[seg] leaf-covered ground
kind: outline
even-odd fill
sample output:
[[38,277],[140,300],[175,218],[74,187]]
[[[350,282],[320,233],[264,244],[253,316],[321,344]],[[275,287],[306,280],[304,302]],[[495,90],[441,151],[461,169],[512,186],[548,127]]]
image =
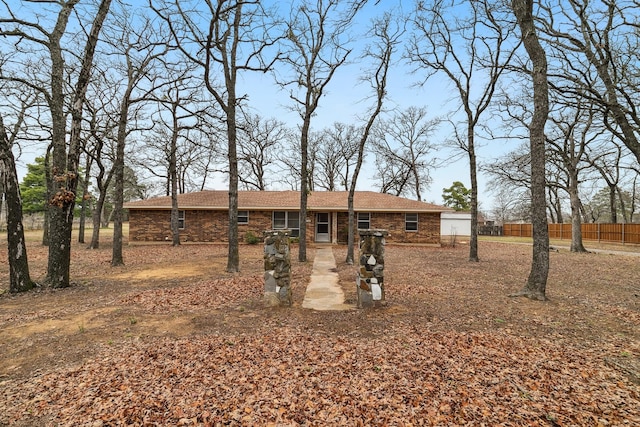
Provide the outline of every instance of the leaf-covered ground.
[[[528,274],[531,253],[529,246],[480,242],[481,263],[467,263],[468,248],[462,244],[454,248],[387,246],[385,274],[387,306],[375,309],[320,313],[300,308],[313,261],[313,248],[308,249],[308,263],[293,262],[294,308],[269,308],[262,305],[262,246],[241,246],[242,273],[227,274],[225,245],[135,246],[125,247],[125,267],[111,268],[109,246],[93,252],[78,246],[73,251],[73,287],[63,290],[41,290],[18,296],[0,295],[0,425],[86,426],[261,425],[286,426],[364,425],[413,426],[423,425],[600,426],[640,426],[640,259],[630,256],[552,252],[548,294],[550,301],[543,303],[507,296],[521,287]],[[355,299],[355,269],[343,263],[347,247],[335,246],[334,251],[347,302]],[[34,244],[28,248],[34,278],[43,276],[46,265],[46,250]],[[7,266],[0,264],[0,280],[7,283]]]

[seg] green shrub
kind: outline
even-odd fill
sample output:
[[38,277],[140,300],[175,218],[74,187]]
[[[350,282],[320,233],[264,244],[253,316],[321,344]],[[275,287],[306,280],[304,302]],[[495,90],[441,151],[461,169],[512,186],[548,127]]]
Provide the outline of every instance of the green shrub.
[[248,244],[254,245],[259,243],[261,240],[251,231],[249,231],[245,233],[245,242]]

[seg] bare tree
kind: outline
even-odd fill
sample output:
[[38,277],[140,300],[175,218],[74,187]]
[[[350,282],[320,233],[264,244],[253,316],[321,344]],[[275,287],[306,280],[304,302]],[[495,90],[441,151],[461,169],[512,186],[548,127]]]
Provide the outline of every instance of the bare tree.
[[482,166],[482,170],[491,176],[491,185],[496,188],[503,189],[507,191],[514,191],[519,188],[523,188],[530,192],[531,185],[530,156],[528,145],[521,144],[516,148],[497,158],[491,162]]
[[[601,178],[605,183],[609,193],[609,209],[611,222],[618,223],[618,205],[617,200],[620,189],[620,184],[622,177],[622,165],[621,161],[624,155],[622,146],[615,144],[607,144],[599,149],[587,153],[587,160],[591,166],[595,167]],[[624,207],[624,202],[622,198],[620,199]]]
[[515,191],[510,187],[506,186],[494,185],[492,192],[494,196],[493,203],[491,210],[491,214],[496,220],[498,224],[503,224],[512,221],[528,221],[530,214],[530,194],[521,187],[516,187]]
[[94,200],[92,216],[92,234],[88,249],[98,249],[100,245],[100,232],[105,204],[108,196],[108,192],[115,171],[113,167],[116,147],[116,136],[118,117],[117,93],[118,89],[116,84],[107,80],[105,70],[100,70],[92,80],[90,91],[86,105],[87,135],[85,139],[84,151],[86,156],[90,158],[94,169],[93,178],[98,193]]
[[123,215],[125,172],[125,158],[127,138],[133,131],[140,131],[142,127],[137,122],[143,115],[142,109],[152,98],[153,93],[168,84],[162,76],[161,64],[166,54],[171,50],[171,46],[166,43],[163,29],[147,16],[131,14],[126,10],[122,10],[122,14],[118,18],[109,39],[111,47],[111,53],[118,58],[112,65],[120,74],[122,81],[118,96],[117,120],[115,156],[113,162],[114,197],[113,204],[113,244],[111,266],[124,266],[123,251]]
[[289,77],[280,78],[280,84],[290,90],[289,94],[294,103],[293,109],[298,112],[302,121],[300,132],[300,227],[299,261],[306,262],[306,225],[307,206],[309,174],[309,152],[308,148],[311,129],[311,122],[326,88],[338,68],[344,64],[351,52],[346,36],[354,18],[361,5],[361,1],[317,0],[303,0],[293,8],[288,23],[286,38],[288,43],[284,48],[283,62],[290,67]]
[[283,142],[287,137],[289,131],[284,123],[274,118],[265,119],[258,115],[245,114],[239,128],[238,140],[239,180],[243,187],[262,191],[267,190],[270,184],[269,176],[283,147]]
[[[220,0],[216,2],[206,2],[206,7],[199,2],[191,2],[177,1],[149,2],[150,6],[168,25],[175,41],[183,54],[202,69],[205,86],[224,112],[228,147],[229,216],[227,272],[239,272],[240,265],[237,218],[238,202],[238,167],[237,140],[238,108],[245,96],[238,95],[238,73],[249,71],[268,71],[273,61],[265,61],[263,55],[275,42],[267,22],[267,14],[258,0]],[[202,31],[203,23],[207,31]],[[222,85],[217,84],[222,79]]]
[[[414,35],[409,45],[408,52],[409,59],[418,66],[425,66],[426,80],[435,75],[443,75],[455,87],[460,103],[460,109],[464,111],[463,131],[454,131],[456,147],[468,155],[471,186],[471,233],[469,249],[469,261],[479,261],[478,252],[478,191],[476,149],[476,134],[482,115],[492,103],[498,82],[518,48],[519,43],[513,44],[514,24],[504,17],[504,10],[499,10],[499,3],[487,0],[465,2],[464,8],[457,2],[446,3],[438,0],[418,3],[412,19],[415,27]],[[468,10],[467,15],[461,10]]]
[[326,127],[319,132],[318,145],[314,150],[315,154],[316,172],[314,175],[314,182],[317,187],[330,191],[335,191],[341,189],[348,190],[348,184],[351,178],[352,169],[357,160],[356,156],[360,139],[360,130],[354,125],[349,125],[340,122],[336,122],[330,127]]
[[170,219],[173,246],[180,246],[179,215],[178,205],[179,183],[179,141],[184,141],[187,146],[195,147],[197,141],[192,141],[190,133],[196,134],[200,132],[200,126],[206,115],[204,106],[197,98],[200,87],[191,80],[191,71],[189,67],[179,70],[172,65],[167,64],[168,83],[157,99],[158,109],[157,113],[152,115],[152,119],[166,149],[166,156],[168,175],[168,192],[171,198],[172,204]]
[[[364,56],[372,60],[372,70],[365,72],[364,79],[369,82],[374,93],[375,103],[363,128],[357,148],[357,155],[354,169],[348,189],[348,244],[346,260],[346,264],[353,264],[354,260],[355,232],[356,221],[354,204],[355,190],[360,170],[364,160],[365,148],[376,121],[383,108],[383,104],[387,93],[387,80],[394,52],[404,31],[402,27],[393,18],[391,14],[387,13],[381,18],[373,22],[371,32],[373,39],[372,45],[367,48]],[[345,176],[345,182],[348,176],[348,172]]]
[[217,171],[216,168],[219,157],[218,155],[224,145],[225,139],[215,135],[225,134],[220,130],[219,115],[214,112],[207,115],[212,118],[201,123],[202,127],[199,131],[190,136],[191,144],[185,144],[179,148],[179,156],[178,171],[180,192],[185,193],[193,191],[203,191],[205,188],[212,174]]
[[[26,98],[20,102],[13,125],[5,124],[3,116],[6,109],[0,115],[0,189],[6,203],[7,211],[7,240],[9,272],[9,291],[13,293],[27,291],[33,288],[35,284],[31,278],[29,268],[26,243],[24,232],[21,196],[15,160],[12,150],[18,134],[23,126],[26,111],[32,101]],[[17,101],[20,97],[12,97]]]
[[[175,148],[177,188],[179,194],[195,191],[203,191],[212,173],[216,172],[225,173],[226,155],[223,148],[227,141],[211,137],[217,133],[210,123],[201,120],[195,128],[180,132]],[[169,130],[155,126],[153,130],[144,136],[139,147],[141,155],[135,159],[135,165],[138,170],[146,173],[146,178],[152,181],[158,189],[154,194],[171,195],[171,174],[169,170],[171,155],[171,145],[166,143],[171,139]],[[225,130],[217,129],[218,133]]]
[[[83,185],[82,188],[82,193],[79,220],[78,243],[84,244],[85,242],[86,218],[89,207],[90,196],[89,185],[91,179],[92,157],[86,154],[84,157],[85,162],[84,171],[84,177],[82,180]],[[81,151],[86,152],[84,146],[83,146]]]
[[566,175],[565,184],[560,186],[569,194],[571,213],[572,233],[571,252],[586,252],[582,239],[581,214],[580,210],[582,205],[579,194],[580,183],[583,178],[583,171],[591,166],[586,160],[591,147],[601,136],[602,132],[594,128],[594,116],[596,112],[591,108],[578,101],[575,105],[563,108],[550,115],[550,120],[554,125],[550,130],[547,139],[547,144],[551,162],[557,161],[559,167]]
[[527,281],[523,289],[512,296],[523,296],[536,300],[546,300],[546,287],[549,269],[549,236],[545,208],[546,204],[545,195],[545,136],[544,131],[549,112],[549,98],[547,76],[547,61],[544,49],[540,43],[534,23],[533,6],[533,0],[512,0],[511,4],[520,28],[520,37],[531,61],[531,70],[530,75],[533,86],[533,98],[534,112],[529,126],[530,138],[531,173],[531,212],[533,228],[533,245],[531,270]]
[[637,34],[640,27],[637,18],[638,2],[634,0],[608,1],[602,0],[557,0],[540,5],[540,13],[544,14],[537,22],[548,43],[555,67],[550,72],[553,84],[567,95],[586,99],[602,111],[605,126],[618,139],[640,160],[640,143],[638,136],[640,129],[640,116],[637,109],[639,89],[637,78],[640,69],[635,56],[640,44]]
[[[300,187],[302,176],[300,168],[300,138],[295,132],[289,131],[284,139],[284,143],[278,155],[278,164],[279,168],[277,182],[294,191],[300,191]],[[307,181],[306,179],[307,190],[311,192],[315,189],[316,168],[318,164],[317,157],[319,150],[318,148],[323,138],[322,132],[310,132],[307,141],[308,146],[307,171]]]
[[19,82],[39,92],[47,100],[52,126],[52,150],[51,163],[53,178],[56,184],[55,192],[49,201],[49,212],[50,224],[49,237],[55,244],[49,244],[48,270],[47,277],[52,287],[67,287],[70,283],[69,278],[73,213],[77,188],[80,151],[82,112],[99,34],[109,11],[111,0],[101,0],[96,11],[90,31],[87,35],[83,54],[80,58],[71,105],[71,120],[69,141],[67,141],[67,116],[65,110],[65,63],[62,39],[66,32],[69,19],[79,0],[57,1],[57,19],[52,29],[48,30],[38,22],[30,22],[19,18],[7,7],[5,18],[0,19],[0,35],[15,38],[17,45],[31,45],[31,49],[45,49],[48,54],[47,74],[49,78],[48,86],[42,86],[17,73],[9,77],[13,81]]
[[423,192],[431,181],[429,171],[434,165],[435,158],[429,156],[435,149],[435,145],[430,139],[442,121],[438,118],[427,120],[427,110],[423,107],[409,107],[404,110],[396,112],[391,118],[378,121],[376,125],[373,142],[373,147],[376,157],[376,166],[378,170],[375,177],[380,183],[380,192],[402,196],[412,196],[421,201]]
[[[592,166],[588,162],[589,153],[594,153],[594,148],[602,135],[602,126],[598,125],[596,118],[598,114],[584,99],[569,97],[551,87],[550,94],[554,104],[549,116],[550,121],[546,133],[546,184],[548,216],[552,222],[563,223],[567,193],[572,214],[572,247],[577,251],[584,250],[581,234],[582,210],[582,203],[579,195],[581,184],[591,177]],[[530,189],[530,157],[527,147],[519,147],[482,168],[493,177],[492,184],[497,187],[508,188],[516,194],[521,191],[518,187]],[[519,129],[526,129],[532,114],[529,103],[524,96],[517,98],[505,93],[500,106],[504,117],[509,118],[506,124],[511,138],[520,137]]]

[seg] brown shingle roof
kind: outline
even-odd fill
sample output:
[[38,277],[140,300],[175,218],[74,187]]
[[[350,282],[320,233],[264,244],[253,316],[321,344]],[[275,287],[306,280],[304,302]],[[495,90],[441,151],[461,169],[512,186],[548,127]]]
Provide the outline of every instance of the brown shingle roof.
[[[439,212],[452,210],[446,207],[424,202],[417,201],[386,194],[368,191],[356,191],[354,197],[354,210],[359,211],[419,212]],[[300,205],[300,193],[296,191],[238,191],[238,210],[271,210],[275,209],[288,210],[298,210]],[[226,210],[228,206],[228,192],[219,190],[209,190],[178,195],[178,205],[180,209],[199,209]],[[308,196],[307,209],[313,211],[347,211],[348,191],[315,191]],[[171,209],[171,199],[168,195],[167,196],[126,203],[124,207],[130,209]]]

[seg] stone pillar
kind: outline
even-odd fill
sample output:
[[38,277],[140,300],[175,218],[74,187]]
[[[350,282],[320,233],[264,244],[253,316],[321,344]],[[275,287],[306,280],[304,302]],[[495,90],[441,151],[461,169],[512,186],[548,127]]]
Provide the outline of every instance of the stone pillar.
[[264,244],[264,267],[265,271],[264,278],[265,283],[264,290],[264,298],[267,305],[276,306],[292,306],[291,273],[290,248],[289,230],[269,230],[263,232]]
[[385,238],[389,233],[385,230],[359,230],[360,241],[359,248],[359,269],[357,277],[357,308],[377,307],[385,304],[384,275],[384,252]]

